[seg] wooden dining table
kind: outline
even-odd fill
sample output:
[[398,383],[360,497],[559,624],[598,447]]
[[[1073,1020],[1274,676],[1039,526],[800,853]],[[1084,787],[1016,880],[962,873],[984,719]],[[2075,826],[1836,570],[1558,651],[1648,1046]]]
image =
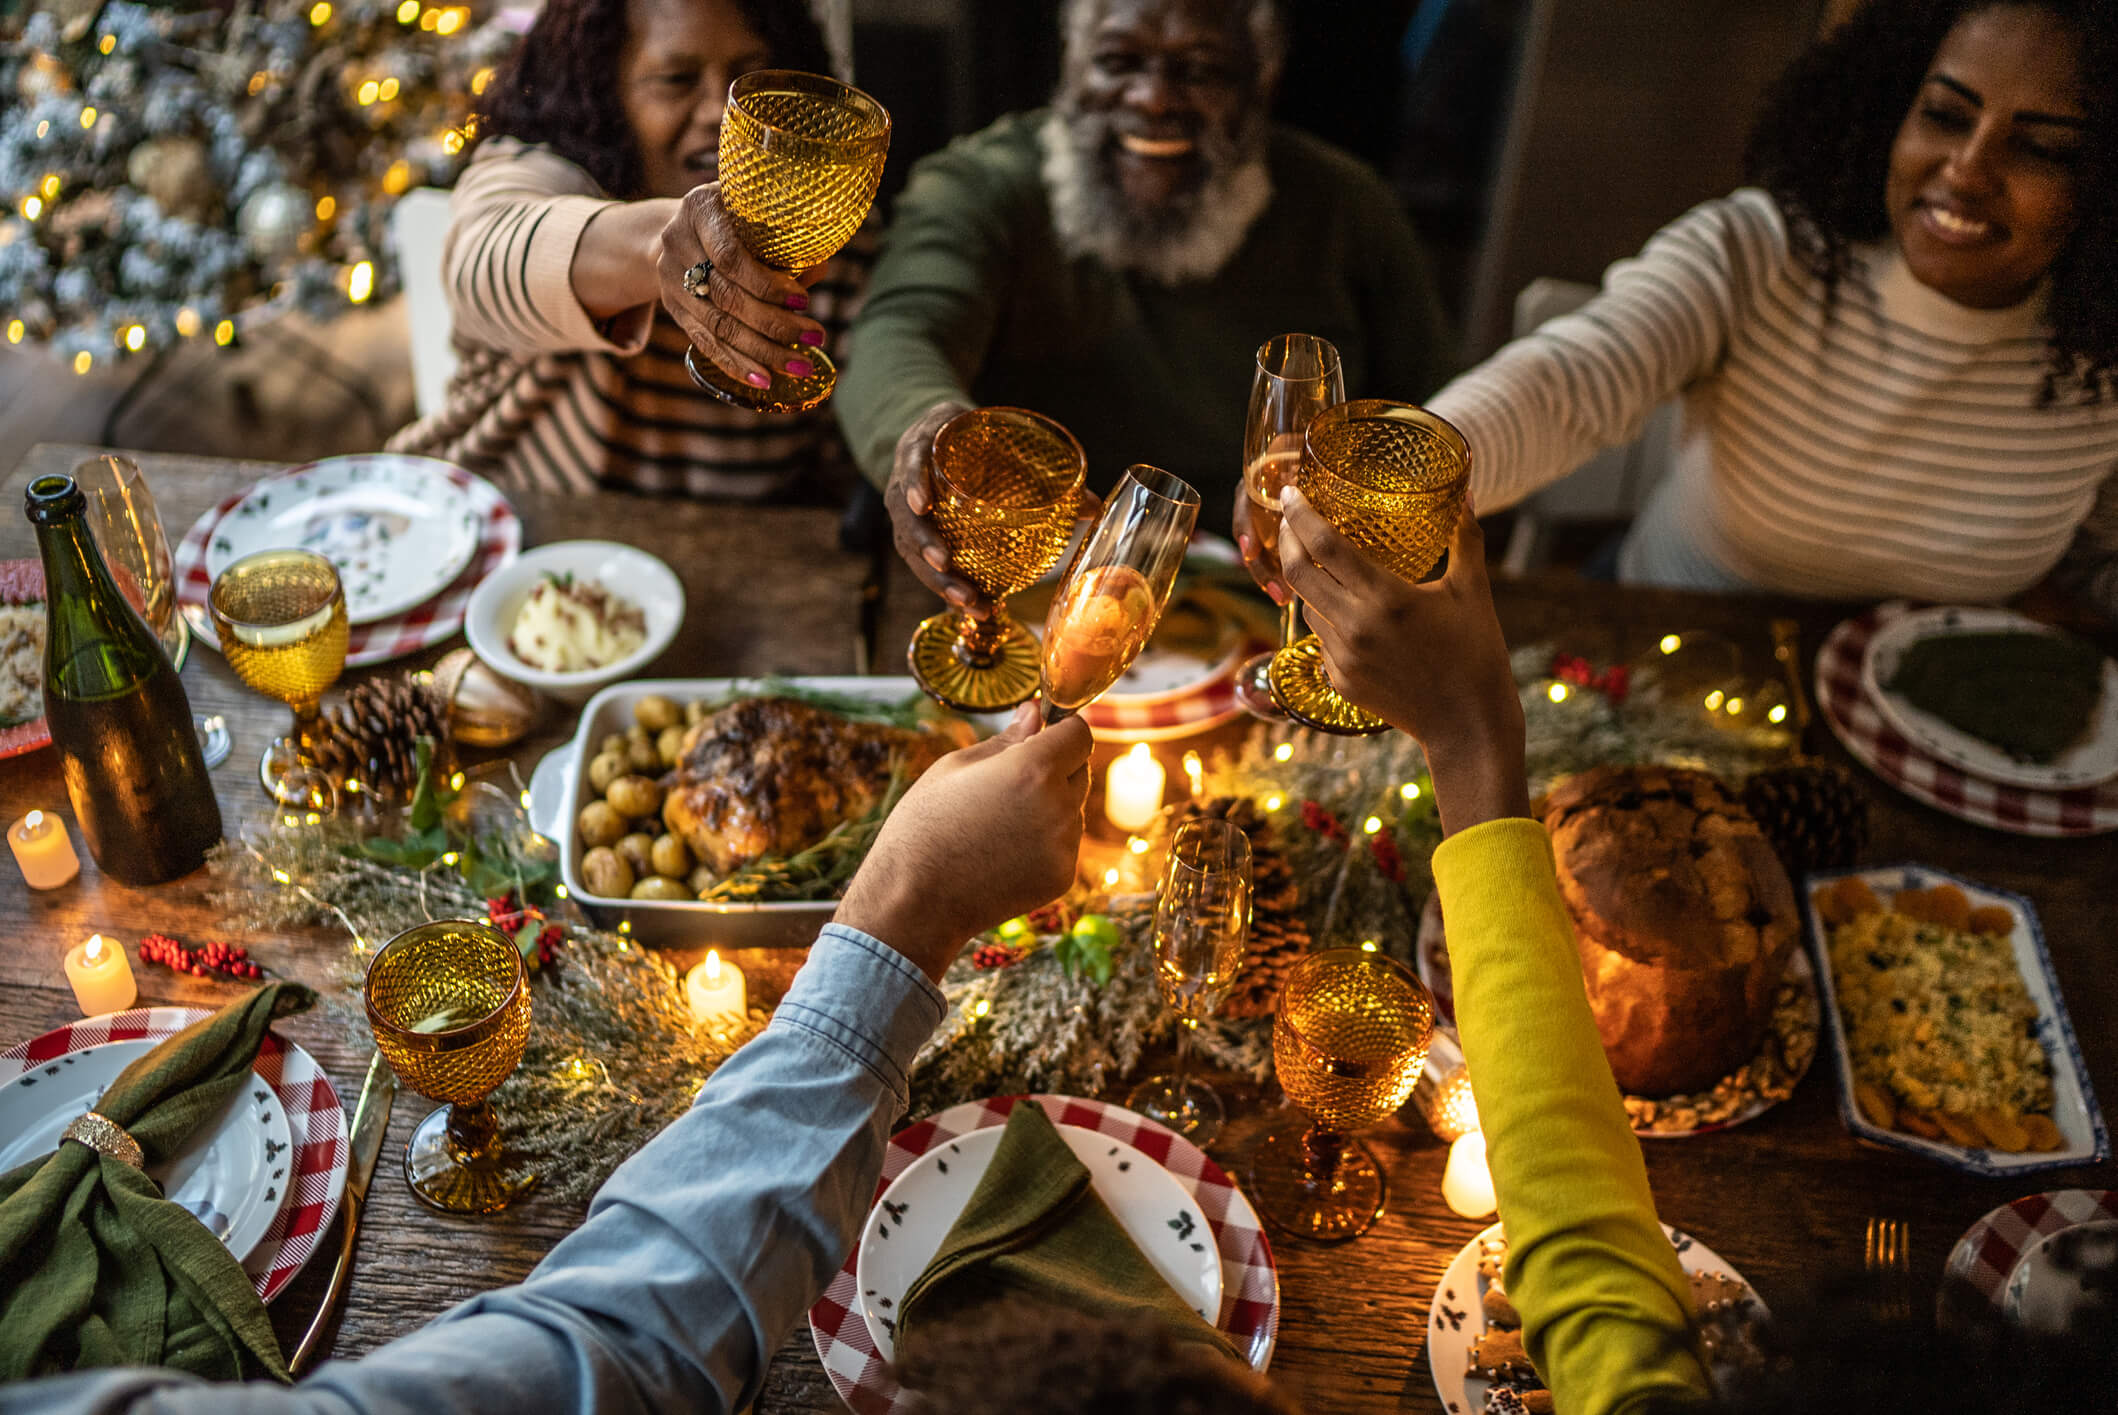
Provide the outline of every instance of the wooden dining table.
[[[1909,1224],[1913,1280],[1930,1300],[1955,1239],[1987,1210],[2029,1191],[2118,1185],[2112,1162],[2008,1180],[1976,1178],[1910,1155],[1859,1144],[1840,1121],[1833,1061],[1825,1050],[1791,1099],[1742,1127],[1698,1138],[1644,1142],[1660,1213],[1740,1269],[1770,1306],[1798,1307],[1818,1282],[1861,1267],[1864,1227],[1872,1216]],[[835,511],[524,493],[512,496],[528,545],[573,537],[623,540],[662,557],[684,582],[689,607],[682,629],[647,677],[853,673],[865,614],[874,622],[874,560],[839,549]],[[1388,1172],[1388,1211],[1366,1236],[1334,1247],[1274,1236],[1282,1308],[1272,1373],[1310,1412],[1440,1411],[1424,1348],[1428,1307],[1445,1266],[1486,1221],[1456,1217],[1440,1197],[1446,1150],[1410,1109],[1365,1134]],[[2118,1087],[2118,837],[2027,839],[1973,826],[1916,803],[1862,771],[1873,805],[1867,862],[1921,862],[2031,898],[2093,1079]],[[400,1091],[331,1342],[334,1357],[358,1357],[477,1293],[518,1280],[584,1216],[581,1205],[533,1195],[497,1216],[461,1219],[424,1209],[404,1186],[396,1157],[428,1103]],[[13,867],[0,868],[0,1045],[25,1039],[80,1015],[60,965],[64,949],[95,931],[134,945],[148,932],[240,943],[272,973],[329,987],[345,941],[328,928],[235,932],[210,900],[207,872],[146,889],[103,878],[83,847],[80,879],[52,892],[31,892]],[[1672,630],[1713,629],[1741,645],[1754,673],[1773,673],[1768,622],[1793,617],[1810,654],[1847,606],[1629,589],[1555,573],[1496,584],[1496,600],[1511,643],[1546,641],[1598,663],[1624,662]],[[195,644],[181,675],[195,710],[225,717],[235,750],[212,774],[229,834],[264,826],[269,814],[253,765],[287,710],[244,689],[213,650]],[[273,465],[131,452],[146,474],[172,542],[204,512]],[[804,1328],[774,1354],[755,1409],[764,1412],[841,1409]],[[36,555],[34,535],[19,512],[30,477],[69,470],[98,448],[37,445],[0,489],[0,559]],[[40,807],[72,820],[55,752],[45,749],[0,763],[0,822]],[[370,1060],[366,1043],[313,1013],[281,1025],[328,1070],[349,1110]],[[1281,1103],[1276,1094],[1223,1078],[1232,1121],[1209,1151],[1239,1180],[1249,1148]],[[881,579],[880,661],[892,672],[915,623],[937,603],[892,562]],[[290,1351],[319,1305],[339,1239],[335,1229],[271,1312]],[[141,1004],[221,1005],[243,986],[136,964]],[[793,974],[801,950],[742,950],[735,957],[769,1001]],[[571,730],[572,716],[556,707],[510,755],[523,775]],[[411,660],[347,673],[346,682],[430,660],[459,639]],[[1823,755],[1849,760],[1824,733]]]

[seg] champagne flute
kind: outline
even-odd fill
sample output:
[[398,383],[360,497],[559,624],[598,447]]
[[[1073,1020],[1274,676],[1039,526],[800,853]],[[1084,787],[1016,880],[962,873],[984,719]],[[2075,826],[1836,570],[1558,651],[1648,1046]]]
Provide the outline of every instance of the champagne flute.
[[257,552],[227,565],[209,590],[209,604],[216,632],[229,665],[249,688],[290,705],[294,718],[292,732],[269,745],[259,765],[260,779],[268,794],[288,808],[308,814],[329,814],[336,806],[336,791],[309,755],[323,693],[340,677],[346,660],[349,632],[346,604],[337,571],[328,558],[305,550],[283,549]]
[[1253,1152],[1250,1189],[1264,1215],[1300,1237],[1340,1242],[1365,1232],[1383,1210],[1386,1184],[1374,1154],[1347,1132],[1383,1119],[1403,1105],[1418,1081],[1434,1033],[1434,1002],[1425,987],[1400,963],[1365,949],[1332,949],[1308,953],[1288,972],[1274,1020],[1274,1054],[1278,1077],[1290,1101],[1310,1115],[1309,1124],[1269,1132]]
[[1226,819],[1200,818],[1183,822],[1172,838],[1154,922],[1155,975],[1163,1000],[1180,1021],[1175,1072],[1146,1078],[1128,1095],[1127,1106],[1202,1145],[1219,1133],[1224,1117],[1223,1103],[1209,1084],[1188,1075],[1186,1042],[1198,1025],[1210,1017],[1239,973],[1245,959],[1252,900],[1251,854],[1247,835]]
[[[1305,333],[1279,335],[1259,347],[1245,428],[1243,463],[1244,491],[1248,501],[1250,532],[1257,544],[1259,565],[1269,579],[1282,577],[1277,548],[1281,523],[1280,491],[1294,483],[1301,456],[1303,435],[1317,413],[1344,400],[1344,383],[1339,353],[1329,341]],[[1267,651],[1248,660],[1236,671],[1236,700],[1254,717],[1282,721],[1287,715],[1272,699],[1269,672],[1273,654]],[[1281,609],[1281,649],[1291,647],[1298,635],[1299,602],[1291,598]]]
[[420,1200],[447,1213],[492,1213],[504,1207],[535,1181],[509,1171],[489,1095],[520,1065],[530,1028],[531,1003],[522,957],[512,940],[488,923],[465,920],[445,920],[418,925],[394,937],[371,961],[364,986],[366,1015],[380,1051],[408,1087],[445,1105],[428,1114],[415,1128],[403,1157],[407,1182]]
[[[790,273],[818,265],[836,253],[858,230],[872,205],[888,150],[892,125],[889,113],[871,95],[827,76],[788,70],[758,70],[739,76],[730,86],[719,140],[720,195],[746,248],[764,264]],[[779,368],[768,369],[773,383],[763,390],[744,383],[688,349],[685,362],[694,383],[727,403],[764,412],[792,413],[818,407],[830,397],[837,368],[820,347],[800,345],[790,351],[811,366],[811,374],[796,377]]]
[[958,413],[935,433],[932,452],[935,524],[951,552],[953,566],[994,602],[991,615],[983,621],[961,609],[949,609],[922,622],[908,647],[909,670],[925,692],[945,706],[967,712],[1004,711],[1034,696],[1039,683],[1038,642],[1006,613],[1004,598],[1036,581],[1060,559],[1072,534],[1086,462],[1078,443],[1057,421],[1019,408],[989,407]]
[[[1355,400],[1319,412],[1307,428],[1296,484],[1324,520],[1402,579],[1416,582],[1431,571],[1446,549],[1460,514],[1468,482],[1470,451],[1462,435],[1442,418],[1415,406],[1381,400]],[[1274,654],[1268,673],[1272,698],[1289,717],[1312,728],[1340,735],[1367,735],[1388,730],[1388,723],[1345,699],[1327,679],[1318,638],[1313,633]]]
[[1041,681],[1046,725],[1085,707],[1116,683],[1147,643],[1166,606],[1197,519],[1201,497],[1187,482],[1157,468],[1140,464],[1130,467],[1068,568],[1047,616],[1041,659]]

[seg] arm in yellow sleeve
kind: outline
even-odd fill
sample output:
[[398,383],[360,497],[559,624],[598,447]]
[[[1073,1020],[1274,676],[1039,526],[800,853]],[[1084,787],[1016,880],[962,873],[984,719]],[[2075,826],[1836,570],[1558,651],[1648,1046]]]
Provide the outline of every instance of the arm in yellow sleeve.
[[1601,1415],[1708,1397],[1712,1389],[1692,1332],[1688,1281],[1658,1224],[1639,1146],[1631,1131],[1589,1009],[1570,921],[1558,893],[1551,847],[1542,826],[1527,818],[1488,821],[1449,837],[1436,851],[1432,864],[1447,929],[1458,1022],[1507,1238],[1506,1290],[1523,1317],[1525,1348],[1566,1415]]

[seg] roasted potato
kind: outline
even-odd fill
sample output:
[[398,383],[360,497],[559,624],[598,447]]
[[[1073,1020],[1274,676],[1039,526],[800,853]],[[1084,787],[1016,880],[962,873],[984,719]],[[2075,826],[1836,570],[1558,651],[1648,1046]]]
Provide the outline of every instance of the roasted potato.
[[655,781],[644,775],[627,775],[614,780],[606,790],[606,800],[613,809],[626,818],[637,820],[657,816],[661,809],[663,798],[663,788]]
[[659,733],[681,721],[681,710],[671,698],[660,694],[654,694],[643,698],[635,704],[634,715],[636,723],[650,733]]
[[605,791],[612,781],[625,774],[630,770],[629,760],[622,748],[621,738],[621,750],[600,752],[592,761],[589,770],[589,780],[592,787],[599,794]]
[[632,888],[630,897],[637,900],[674,901],[689,901],[695,897],[682,881],[658,875],[639,880]]
[[623,755],[627,748],[627,739],[624,733],[611,733],[604,738],[598,748],[599,753],[615,753]]
[[694,699],[684,705],[684,721],[687,726],[693,726],[711,716],[713,709],[709,702],[703,699]]
[[629,863],[613,849],[606,846],[590,850],[582,859],[581,868],[583,880],[592,894],[608,898],[625,898],[631,894],[635,881],[634,872]]
[[581,810],[576,824],[581,841],[592,848],[612,845],[628,832],[625,816],[607,800],[591,802]]
[[693,868],[687,877],[686,882],[696,895],[703,898],[712,887],[719,882],[719,878],[709,865],[699,864]]
[[634,728],[638,736],[628,735],[626,747],[627,759],[633,771],[639,773],[660,773],[663,765],[659,751],[653,738],[642,729]]
[[635,831],[627,834],[614,844],[613,848],[632,867],[635,878],[654,872],[651,861],[654,837],[645,831]]
[[664,834],[651,842],[651,866],[654,873],[674,879],[684,879],[693,866],[690,851],[683,841],[673,834]]
[[686,734],[686,729],[680,726],[672,726],[662,730],[657,739],[657,750],[661,765],[665,768],[671,768],[677,766],[681,759],[683,742]]

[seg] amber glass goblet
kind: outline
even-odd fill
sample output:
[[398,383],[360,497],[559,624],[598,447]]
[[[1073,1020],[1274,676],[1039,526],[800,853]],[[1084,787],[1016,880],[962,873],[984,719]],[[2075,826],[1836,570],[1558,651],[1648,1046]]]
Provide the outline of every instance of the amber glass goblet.
[[1430,993],[1406,968],[1383,955],[1360,949],[1329,949],[1304,955],[1287,974],[1275,1018],[1274,1053],[1278,1078],[1290,1101],[1308,1113],[1311,1123],[1269,1132],[1254,1151],[1251,1170],[1252,1193],[1266,1217],[1298,1236],[1326,1242],[1347,1240],[1365,1232],[1383,1211],[1386,1185],[1374,1154],[1348,1132],[1382,1120],[1403,1105],[1418,1081],[1434,1033],[1434,1006]]
[[[1258,569],[1268,580],[1281,578],[1278,543],[1282,517],[1279,501],[1281,491],[1296,481],[1305,431],[1320,411],[1345,400],[1341,359],[1333,344],[1314,335],[1291,333],[1278,336],[1259,347],[1245,426],[1243,476],[1250,531],[1257,544]],[[1254,717],[1281,721],[1287,716],[1270,695],[1270,668],[1274,655],[1266,651],[1248,660],[1237,669],[1235,692],[1238,703]],[[1299,602],[1291,598],[1281,609],[1281,650],[1292,646],[1299,635]]]
[[[746,248],[763,264],[794,273],[822,263],[839,250],[860,227],[873,202],[889,146],[892,119],[882,105],[865,92],[827,76],[790,70],[759,70],[739,76],[730,86],[719,139],[720,196]],[[685,364],[696,384],[728,403],[765,412],[798,412],[819,406],[830,397],[837,368],[820,347],[797,345],[789,353],[812,366],[811,374],[799,378],[773,367],[770,387],[753,388],[688,350]]]
[[269,794],[282,805],[303,812],[319,811],[327,798],[335,808],[336,795],[327,776],[314,763],[309,750],[319,722],[321,697],[343,672],[349,641],[347,610],[338,573],[329,559],[303,549],[259,551],[229,564],[210,586],[209,605],[215,630],[230,668],[252,689],[289,705],[295,715],[291,733],[269,745],[259,765],[260,780]]
[[[1416,406],[1379,400],[1355,400],[1319,412],[1308,428],[1296,484],[1324,520],[1400,578],[1416,582],[1433,569],[1453,536],[1468,483],[1470,451],[1462,435],[1442,418]],[[1276,654],[1270,669],[1271,697],[1289,717],[1318,730],[1343,735],[1367,735],[1388,730],[1387,723],[1344,698],[1327,679],[1319,640],[1312,633]]]
[[909,669],[922,688],[939,703],[962,712],[1005,711],[1035,695],[1039,684],[1040,656],[1038,641],[1007,615],[1005,597],[1032,584],[1059,560],[1073,531],[1086,461],[1077,441],[1058,422],[1021,408],[989,407],[959,413],[936,432],[932,449],[933,517],[950,550],[953,567],[993,601],[992,614],[984,620],[955,608],[927,619],[917,628],[908,650]]
[[1201,497],[1187,482],[1157,468],[1138,463],[1128,470],[1068,568],[1049,609],[1042,647],[1041,686],[1046,724],[1082,709],[1114,685],[1146,645],[1167,605],[1197,518]]
[[522,958],[514,942],[490,924],[466,920],[444,920],[417,926],[394,937],[370,962],[364,990],[368,1021],[379,1048],[406,1086],[444,1104],[418,1124],[405,1151],[404,1170],[413,1194],[434,1208],[451,1213],[491,1213],[503,1208],[534,1182],[508,1170],[489,1094],[519,1066],[530,1029],[531,1003]]

